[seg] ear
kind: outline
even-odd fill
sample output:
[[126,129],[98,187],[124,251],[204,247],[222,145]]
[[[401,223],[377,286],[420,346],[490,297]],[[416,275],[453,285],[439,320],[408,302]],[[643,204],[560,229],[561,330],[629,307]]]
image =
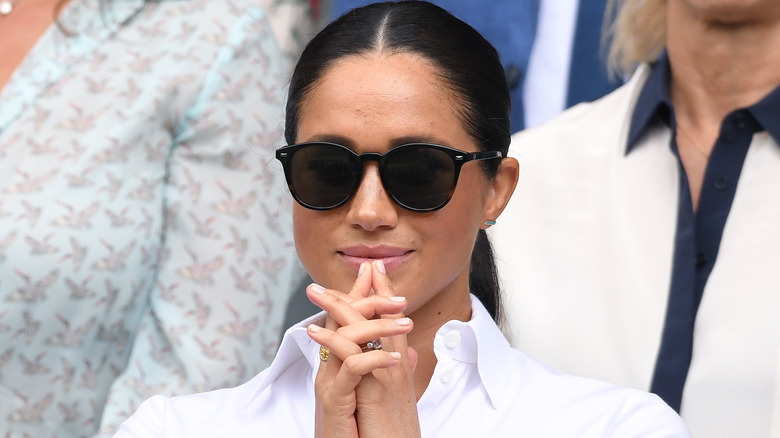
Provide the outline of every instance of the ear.
[[[485,206],[484,220],[490,220],[495,221],[503,211],[515,189],[519,178],[519,164],[516,158],[508,157],[502,159],[497,173],[495,177],[489,184],[489,191]],[[489,225],[482,224],[482,228],[488,228]]]

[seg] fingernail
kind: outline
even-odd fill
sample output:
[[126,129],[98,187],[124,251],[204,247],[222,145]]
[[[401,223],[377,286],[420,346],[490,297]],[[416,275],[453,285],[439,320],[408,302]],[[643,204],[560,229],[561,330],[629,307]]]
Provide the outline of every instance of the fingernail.
[[310,324],[308,327],[308,328],[311,332],[315,332],[315,333],[320,331],[321,329],[322,328],[314,324]]
[[386,271],[385,266],[382,260],[377,260],[376,263],[377,268],[381,273],[386,274]]
[[360,264],[358,274],[358,278],[364,272],[365,268],[365,262],[364,262]]
[[404,326],[406,326],[410,324],[411,322],[410,318],[406,317],[404,318],[400,318],[395,320],[397,324]]
[[401,357],[401,353],[399,352],[389,352],[392,358],[393,357],[395,359],[400,359]]
[[318,294],[323,294],[325,291],[325,289],[321,286],[315,283],[312,283],[311,285],[312,287],[312,291]]
[[405,297],[397,296],[393,296],[388,298],[392,301],[398,302],[402,302],[406,301],[406,299]]

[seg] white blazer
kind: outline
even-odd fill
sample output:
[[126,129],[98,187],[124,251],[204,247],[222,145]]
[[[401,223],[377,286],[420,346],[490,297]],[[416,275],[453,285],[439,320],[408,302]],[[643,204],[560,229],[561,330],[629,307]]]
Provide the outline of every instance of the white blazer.
[[[661,123],[646,131],[631,154],[624,154],[632,110],[650,69],[643,65],[626,85],[597,102],[575,106],[551,122],[515,135],[509,153],[520,161],[520,183],[508,207],[491,230],[503,283],[508,322],[505,330],[512,343],[537,359],[568,372],[647,390],[650,385],[664,322],[671,274],[678,201],[678,164],[669,147],[671,131]],[[694,437],[780,437],[780,148],[766,131],[753,136],[722,238],[718,257],[706,286],[696,320],[693,355],[680,411]]]

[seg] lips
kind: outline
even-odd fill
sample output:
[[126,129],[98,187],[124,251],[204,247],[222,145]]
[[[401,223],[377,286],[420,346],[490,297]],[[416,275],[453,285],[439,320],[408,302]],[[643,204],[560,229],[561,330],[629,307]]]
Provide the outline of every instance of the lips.
[[414,251],[407,248],[396,247],[387,245],[370,246],[360,245],[339,249],[338,253],[346,263],[353,267],[357,270],[362,262],[371,262],[374,260],[382,260],[388,272],[400,265],[410,258]]

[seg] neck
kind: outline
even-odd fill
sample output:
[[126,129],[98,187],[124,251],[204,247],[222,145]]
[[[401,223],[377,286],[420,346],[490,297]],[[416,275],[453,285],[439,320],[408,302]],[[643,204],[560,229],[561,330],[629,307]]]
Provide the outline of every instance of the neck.
[[[437,362],[434,352],[433,344],[437,331],[447,322],[453,320],[468,321],[471,317],[471,307],[470,296],[468,292],[468,281],[462,288],[463,292],[455,294],[440,293],[432,299],[423,307],[408,316],[414,321],[414,328],[407,337],[408,345],[416,350],[418,354],[418,361],[414,374],[414,381],[417,400],[419,400],[430,382]],[[453,305],[455,301],[457,299],[457,305]]]
[[707,132],[714,131],[714,136],[704,136],[715,138],[721,122],[726,115],[736,109],[748,106],[760,100],[780,84],[780,3],[774,7],[774,1],[753,7],[712,8],[708,10],[696,9],[687,2],[668,1],[667,25],[668,33],[667,45],[672,72],[671,95],[677,117],[692,131]]

